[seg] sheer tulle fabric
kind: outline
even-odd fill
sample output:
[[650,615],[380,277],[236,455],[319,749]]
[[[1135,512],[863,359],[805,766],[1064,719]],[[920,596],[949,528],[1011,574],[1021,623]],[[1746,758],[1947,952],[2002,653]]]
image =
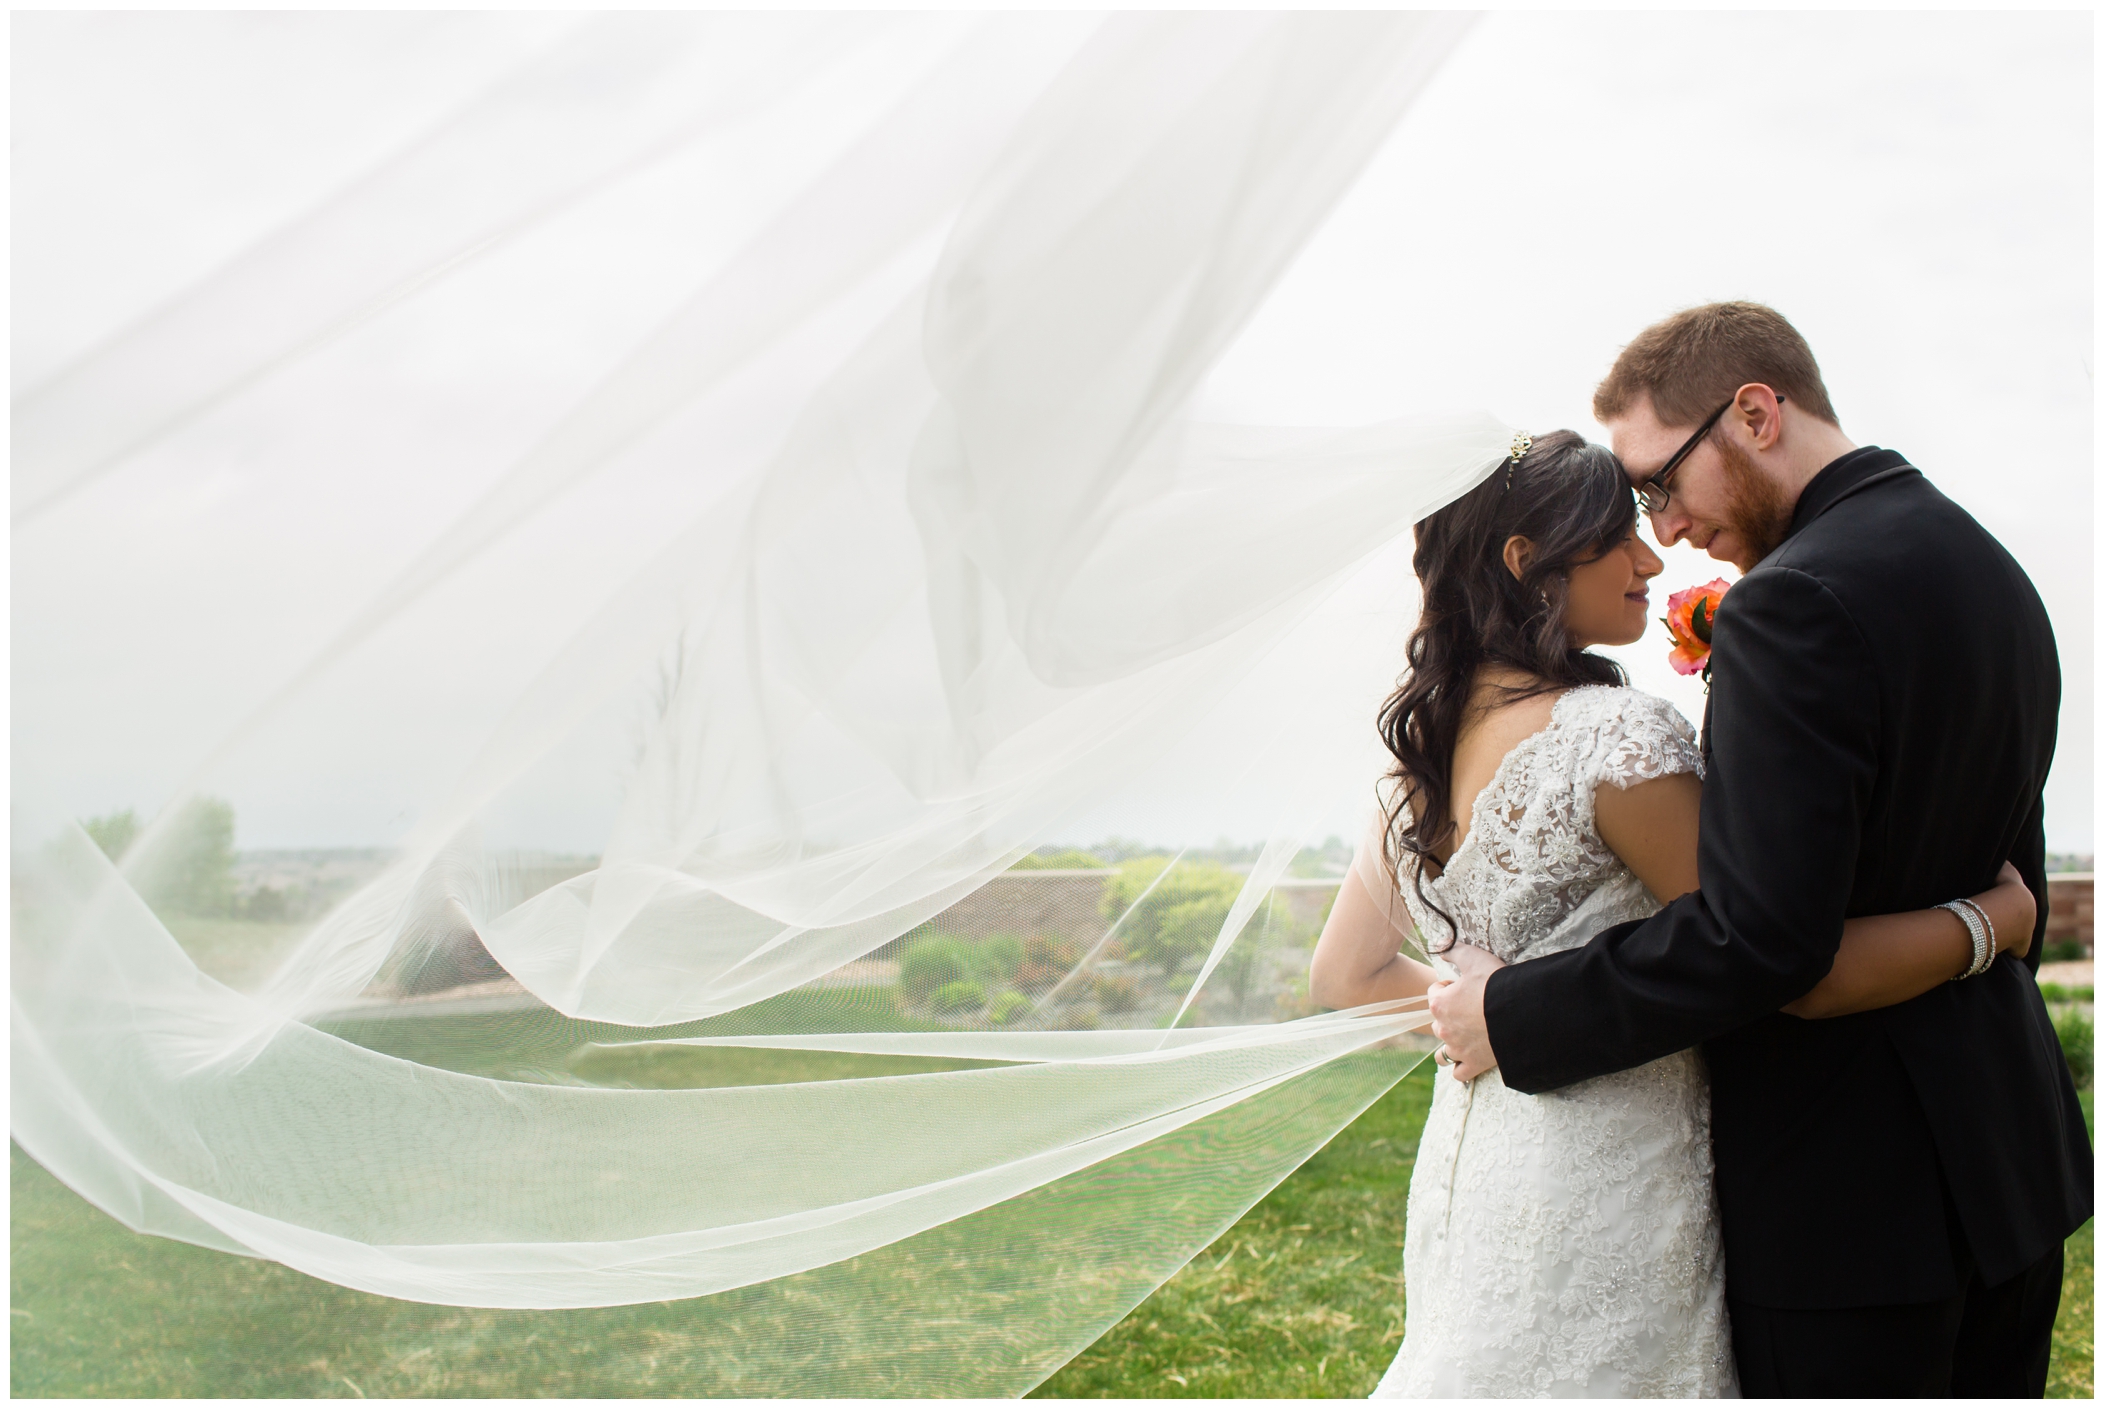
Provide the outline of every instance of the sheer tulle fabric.
[[[57,807],[63,764],[22,766],[15,795],[14,1134],[36,1159],[124,1223],[393,1297],[485,1307],[580,1308],[790,1288],[805,1311],[724,1384],[759,1393],[1020,1392],[1086,1344],[1405,1070],[1415,1055],[1377,1047],[1425,1021],[1421,1011],[1093,1031],[863,1031],[838,979],[1184,749],[1222,749],[1221,796],[1265,778],[1283,801],[1268,845],[1172,1015],[1179,1024],[1265,912],[1310,820],[1370,778],[1368,717],[1408,619],[1407,526],[1488,474],[1510,432],[1479,414],[1332,431],[1200,424],[1185,409],[1202,378],[1460,35],[1446,16],[1209,16],[1082,19],[605,17],[566,37],[404,150],[16,398],[16,541],[21,611],[118,659],[99,675],[125,728],[154,725],[153,696],[126,694],[180,640],[210,669],[238,610],[296,612],[310,629],[272,634],[210,705],[163,729],[177,796],[271,773],[357,814],[413,809],[415,823],[386,874],[328,914],[252,992],[207,979],[134,889],[169,832],[153,826],[116,870]],[[704,203],[711,184],[751,171],[761,194],[686,257],[687,279],[637,291],[589,328],[545,274],[653,201]],[[639,705],[647,716],[595,869],[546,890],[523,886],[477,838],[494,810],[625,747]],[[790,1051],[923,1062],[921,1072],[652,1090],[593,1085],[547,1055],[637,1045],[674,1053]],[[531,997],[506,1021],[433,1028],[415,1051],[384,1035],[388,982],[471,935]],[[246,435],[261,466],[141,548],[140,515],[222,474],[214,448]],[[370,554],[234,553],[228,545],[298,540],[307,516],[352,512],[373,524]],[[528,367],[515,340],[534,317],[579,319],[577,344]],[[148,588],[122,615],[76,586],[91,568]],[[443,433],[419,409],[460,404]]]

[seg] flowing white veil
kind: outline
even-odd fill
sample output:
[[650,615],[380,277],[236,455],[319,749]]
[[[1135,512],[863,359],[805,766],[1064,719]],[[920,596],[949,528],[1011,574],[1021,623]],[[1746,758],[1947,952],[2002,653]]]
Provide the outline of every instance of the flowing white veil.
[[[1491,471],[1510,432],[1485,414],[1330,430],[1203,424],[1187,411],[1201,381],[1460,36],[1466,21],[1441,14],[602,18],[568,31],[306,212],[102,338],[15,398],[18,670],[76,670],[116,732],[153,740],[173,798],[115,868],[60,805],[74,760],[17,719],[12,1131],[41,1164],[124,1224],[405,1300],[546,1311],[681,1300],[723,1340],[707,1393],[1015,1393],[1034,1385],[1114,1321],[1396,1079],[1416,1056],[1376,1046],[1424,1022],[1421,1011],[1299,1015],[1248,1000],[1288,867],[1312,819],[1369,784],[1371,715],[1410,617],[1407,528]],[[1093,1003],[1146,896],[1104,905],[1090,943],[1037,942],[1013,1001],[951,1014],[878,991],[908,944],[992,906],[995,930],[1028,928],[1028,873],[1008,869],[1087,810],[1196,750],[1214,757],[1220,799],[1265,778],[1281,802],[1269,842],[1161,1010]],[[181,799],[271,777],[353,817],[414,817],[391,861],[243,992],[206,976],[141,896],[177,838]],[[480,840],[494,815],[619,758],[648,709],[594,866],[547,886]],[[603,309],[545,276],[597,242],[629,276]],[[478,945],[504,981],[438,993],[416,976]],[[367,551],[302,550],[319,520],[356,524]],[[665,1080],[593,1077],[640,1053]],[[1244,985],[1236,1004],[1206,1006],[1224,968]]]

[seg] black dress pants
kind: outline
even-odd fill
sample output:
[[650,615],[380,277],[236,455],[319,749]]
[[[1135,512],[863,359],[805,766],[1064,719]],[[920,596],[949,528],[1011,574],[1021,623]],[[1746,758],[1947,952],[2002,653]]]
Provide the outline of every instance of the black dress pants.
[[1961,1295],[1935,1302],[1829,1310],[1770,1309],[1728,1298],[1742,1394],[1749,1397],[2043,1397],[2053,1328],[2062,1284],[2063,1251],[2058,1249],[2009,1281],[1988,1288],[1975,1270]]

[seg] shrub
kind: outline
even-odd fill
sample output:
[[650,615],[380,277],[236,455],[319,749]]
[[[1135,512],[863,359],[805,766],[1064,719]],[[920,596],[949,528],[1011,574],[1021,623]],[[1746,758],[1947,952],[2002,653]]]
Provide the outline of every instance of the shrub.
[[1010,934],[993,934],[970,947],[969,969],[971,977],[993,986],[1005,985],[1011,980],[1024,960],[1026,946],[1022,940]]
[[1253,920],[1251,926],[1235,942],[1224,956],[1215,972],[1215,983],[1224,987],[1234,1000],[1234,1011],[1238,1018],[1242,1016],[1261,971],[1258,959],[1260,938],[1254,932],[1257,922]]
[[930,999],[931,1006],[936,1012],[948,1014],[983,1007],[986,1001],[985,991],[979,984],[969,981],[947,983],[935,990]]
[[2055,1029],[2077,1089],[2089,1089],[2093,1073],[2093,1025],[2091,1020],[2076,1012],[2065,1012],[2055,1018]]
[[238,907],[242,918],[257,922],[282,923],[294,917],[298,894],[285,892],[264,885],[241,900]]
[[1154,934],[1145,952],[1135,954],[1142,961],[1158,964],[1166,976],[1172,977],[1185,966],[1203,959],[1212,948],[1234,899],[1232,891],[1216,895],[1203,895],[1164,906],[1160,911]]
[[903,952],[900,961],[900,986],[910,998],[917,1000],[947,985],[963,982],[968,978],[972,956],[969,946],[951,935],[934,934],[912,941]]
[[1132,977],[1124,975],[1097,975],[1093,981],[1093,993],[1098,1004],[1104,1012],[1119,1013],[1131,1011],[1140,1005],[1140,988]]
[[1099,1013],[1093,1008],[1068,1009],[1062,1016],[1058,1026],[1062,1030],[1096,1030],[1099,1025]]
[[1107,862],[1090,853],[1070,848],[1040,851],[1024,857],[1015,863],[1011,870],[1078,869],[1107,869]]
[[1011,990],[997,996],[988,1013],[988,1020],[996,1026],[1005,1026],[1026,1013],[1032,1005],[1029,999],[1022,993]]
[[1029,990],[1042,990],[1055,984],[1071,970],[1079,956],[1079,947],[1070,941],[1034,936],[1023,944],[1021,962],[1014,972],[1016,986]]
[[2041,952],[2041,962],[2077,962],[2089,957],[2089,953],[2080,940],[2068,939],[2047,943]]
[[2038,985],[2041,997],[2048,1003],[2093,1003],[2093,986],[2068,987],[2053,983],[2042,983]]
[[1277,995],[1274,1004],[1274,1016],[1277,1021],[1288,1021],[1317,1014],[1326,1010],[1309,996],[1308,976],[1303,972],[1294,976],[1289,982],[1285,990]]
[[1022,947],[1022,958],[1027,962],[1058,968],[1062,971],[1071,968],[1079,955],[1079,948],[1073,941],[1033,935]]

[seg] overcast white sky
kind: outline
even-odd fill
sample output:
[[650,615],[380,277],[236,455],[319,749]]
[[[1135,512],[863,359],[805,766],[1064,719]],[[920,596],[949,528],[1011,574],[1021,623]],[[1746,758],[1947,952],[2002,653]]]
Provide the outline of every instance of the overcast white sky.
[[[1845,428],[1857,442],[1898,448],[2007,544],[2037,584],[2055,622],[2065,682],[2060,745],[2048,794],[2048,834],[2057,849],[2092,849],[2093,581],[2092,49],[2090,17],[2079,14],[1494,14],[1486,15],[1212,381],[1214,401],[1249,417],[1351,422],[1407,409],[1482,404],[1527,429],[1570,427],[1597,437],[1589,395],[1622,344],[1653,319],[1695,302],[1748,297],[1778,307],[1810,340]],[[1660,640],[1616,651],[1637,682],[1700,719],[1700,685],[1667,670]],[[1667,591],[1734,572],[1683,547],[1665,553]]]
[[[2047,825],[2056,849],[2093,847],[2092,21],[2086,14],[1798,14],[1492,14],[1482,19],[1205,388],[1206,408],[1231,420],[1336,424],[1479,406],[1535,431],[1566,425],[1591,434],[1589,393],[1623,341],[1673,308],[1718,298],[1755,298],[1779,307],[1810,339],[1850,435],[1901,450],[2002,539],[2036,580],[2058,630],[2067,692]],[[312,201],[568,23],[552,16],[219,16],[185,21],[111,15],[15,17],[15,387],[32,383],[135,310],[167,295]],[[172,723],[149,737],[95,704],[111,643],[40,635],[55,541],[17,538],[15,736],[81,812],[155,803],[204,733]],[[263,773],[246,775],[235,798],[245,846],[376,843],[393,835],[379,813],[326,806]],[[1264,813],[1177,806],[1173,788],[1084,821],[1076,839],[1105,831],[1190,842],[1262,828]],[[554,791],[529,810],[515,840],[557,849],[597,849],[608,799]],[[215,91],[180,61],[246,44],[274,56],[247,92]],[[1663,644],[1651,638],[1621,653],[1636,681],[1700,715],[1700,687],[1665,670]],[[1667,590],[1719,574],[1723,566],[1680,549],[1668,554]],[[339,541],[303,543],[301,552],[357,554],[372,523],[345,515]],[[167,713],[212,714],[212,696],[171,680]],[[609,347],[649,325],[607,314]],[[262,105],[283,115],[265,127],[246,119]],[[512,450],[470,452],[485,467]]]

